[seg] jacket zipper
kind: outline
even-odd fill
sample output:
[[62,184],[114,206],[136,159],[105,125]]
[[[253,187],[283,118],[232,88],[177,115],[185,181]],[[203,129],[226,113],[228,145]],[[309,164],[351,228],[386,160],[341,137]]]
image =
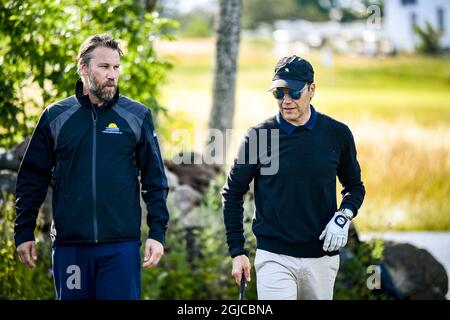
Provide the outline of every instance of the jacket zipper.
[[92,173],[93,207],[93,218],[94,236],[94,240],[97,244],[98,240],[98,234],[97,213],[97,205],[96,182],[96,132],[97,132],[96,128],[97,120],[98,116],[94,108],[96,107],[92,106],[93,131],[92,156]]

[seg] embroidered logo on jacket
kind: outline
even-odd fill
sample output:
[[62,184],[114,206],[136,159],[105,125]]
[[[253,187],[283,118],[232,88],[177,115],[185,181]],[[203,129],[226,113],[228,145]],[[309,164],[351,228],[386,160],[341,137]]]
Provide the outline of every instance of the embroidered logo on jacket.
[[121,132],[120,129],[117,125],[118,124],[113,123],[109,123],[109,125],[102,131],[103,133],[114,134],[122,134],[122,130]]

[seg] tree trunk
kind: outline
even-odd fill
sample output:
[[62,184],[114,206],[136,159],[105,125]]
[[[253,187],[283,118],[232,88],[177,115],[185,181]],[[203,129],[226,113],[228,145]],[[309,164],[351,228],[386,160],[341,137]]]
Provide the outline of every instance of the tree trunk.
[[[233,120],[235,100],[235,85],[238,53],[240,38],[240,21],[242,4],[242,0],[219,0],[219,8],[217,17],[216,42],[216,49],[213,92],[213,103],[210,115],[209,124],[209,129],[218,129],[225,139],[226,129],[231,129],[233,125]],[[228,148],[228,142],[224,146],[225,155]],[[212,142],[210,138],[206,142],[208,143]]]
[[140,2],[144,10],[144,12],[153,12],[156,8],[157,2],[159,1],[155,0],[136,0]]

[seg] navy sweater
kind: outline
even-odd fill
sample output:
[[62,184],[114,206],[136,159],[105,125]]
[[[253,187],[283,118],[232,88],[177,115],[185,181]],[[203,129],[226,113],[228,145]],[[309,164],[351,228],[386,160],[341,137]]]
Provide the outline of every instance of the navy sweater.
[[[224,219],[230,256],[234,257],[244,253],[245,239],[243,233],[243,198],[249,189],[249,185],[254,179],[255,212],[252,228],[257,240],[257,248],[276,253],[299,257],[320,257],[326,255],[336,255],[337,251],[329,253],[322,250],[323,242],[319,240],[319,236],[337,209],[336,190],[336,175],[343,186],[342,194],[343,198],[339,208],[349,208],[356,216],[364,198],[365,189],[361,179],[360,167],[357,160],[354,140],[350,129],[345,125],[325,115],[318,113],[312,107],[312,116],[309,122],[303,126],[296,127],[292,130],[284,130],[275,116],[254,127],[250,128],[241,146],[239,155],[235,160],[228,177],[223,193]],[[271,140],[277,135],[279,139]]]

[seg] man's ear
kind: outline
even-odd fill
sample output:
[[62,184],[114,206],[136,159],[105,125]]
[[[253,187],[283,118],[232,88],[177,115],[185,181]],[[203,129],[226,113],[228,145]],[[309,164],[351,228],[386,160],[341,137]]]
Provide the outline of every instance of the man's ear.
[[315,83],[311,83],[309,86],[309,91],[308,89],[310,97],[311,98],[313,98],[315,93],[316,86]]
[[88,68],[89,68],[87,64],[80,64],[80,76],[87,76],[88,74]]

